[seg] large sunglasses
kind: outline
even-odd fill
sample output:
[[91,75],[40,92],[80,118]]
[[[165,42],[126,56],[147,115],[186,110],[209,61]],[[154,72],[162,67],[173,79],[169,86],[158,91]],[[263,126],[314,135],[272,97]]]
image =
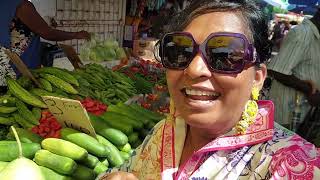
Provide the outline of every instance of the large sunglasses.
[[168,69],[183,70],[187,68],[196,55],[200,52],[200,54],[206,63],[209,69],[214,72],[221,73],[231,74],[240,73],[244,68],[248,64],[258,63],[256,52],[254,46],[250,44],[245,35],[237,33],[211,33],[201,45],[197,44],[192,35],[187,32],[173,32],[165,34],[156,46],[155,55],[156,59],[162,62],[163,66]]

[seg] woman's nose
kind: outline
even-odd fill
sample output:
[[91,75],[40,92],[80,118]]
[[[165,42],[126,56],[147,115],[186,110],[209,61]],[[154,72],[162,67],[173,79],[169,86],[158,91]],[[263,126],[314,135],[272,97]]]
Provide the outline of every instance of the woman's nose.
[[193,79],[200,77],[211,77],[212,73],[211,72],[208,68],[205,60],[202,54],[199,52],[193,59],[189,65],[185,70],[185,73],[188,75]]

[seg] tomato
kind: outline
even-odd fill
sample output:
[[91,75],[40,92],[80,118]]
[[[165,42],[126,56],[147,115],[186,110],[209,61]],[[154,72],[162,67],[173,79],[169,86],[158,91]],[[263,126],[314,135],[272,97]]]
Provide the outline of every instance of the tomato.
[[148,94],[147,97],[148,100],[152,101],[156,101],[158,99],[158,95],[154,94]]
[[151,104],[146,102],[142,102],[144,103],[141,103],[141,106],[144,108],[149,109],[151,106]]

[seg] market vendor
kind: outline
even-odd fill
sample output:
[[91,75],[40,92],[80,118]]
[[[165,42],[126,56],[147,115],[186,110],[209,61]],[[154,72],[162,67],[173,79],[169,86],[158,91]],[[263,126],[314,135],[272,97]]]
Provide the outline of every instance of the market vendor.
[[6,87],[5,76],[8,75],[15,77],[18,72],[4,52],[5,48],[17,53],[29,68],[36,68],[40,66],[40,37],[52,41],[61,41],[75,39],[90,39],[90,35],[87,31],[73,32],[67,32],[51,28],[38,13],[32,3],[27,0],[1,0],[0,3],[1,14],[0,23],[1,28],[0,29],[0,84],[2,91],[6,91]]
[[[161,179],[165,180],[206,179],[228,180],[241,179],[303,179],[308,180],[319,179],[320,154],[316,147],[299,136],[275,123],[273,118],[274,106],[272,102],[267,100],[259,101],[258,97],[267,73],[265,62],[270,58],[270,51],[268,41],[267,25],[262,13],[253,0],[199,0],[171,19],[171,30],[160,39],[158,56],[166,70],[166,78],[171,99],[170,106],[170,113],[167,118],[156,125],[129,161],[119,168],[114,168],[99,176],[100,180],[135,179]],[[174,42],[176,38],[184,39],[188,44]]]

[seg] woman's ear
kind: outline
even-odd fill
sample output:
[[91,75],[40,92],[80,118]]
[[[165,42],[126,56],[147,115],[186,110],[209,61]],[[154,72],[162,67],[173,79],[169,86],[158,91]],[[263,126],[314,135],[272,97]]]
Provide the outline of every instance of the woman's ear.
[[266,80],[267,72],[267,68],[265,64],[260,64],[260,67],[257,67],[255,74],[255,77],[254,82],[255,80],[254,86],[260,89],[262,89],[264,82],[265,78]]

